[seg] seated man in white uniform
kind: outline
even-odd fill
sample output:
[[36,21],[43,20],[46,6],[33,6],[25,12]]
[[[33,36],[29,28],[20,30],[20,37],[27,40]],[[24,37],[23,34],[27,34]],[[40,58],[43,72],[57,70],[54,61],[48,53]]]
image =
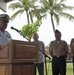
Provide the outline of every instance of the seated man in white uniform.
[[10,17],[6,14],[0,14],[0,46],[5,44],[11,40],[12,39],[10,33],[4,29],[8,28],[7,27],[8,23],[10,19]]

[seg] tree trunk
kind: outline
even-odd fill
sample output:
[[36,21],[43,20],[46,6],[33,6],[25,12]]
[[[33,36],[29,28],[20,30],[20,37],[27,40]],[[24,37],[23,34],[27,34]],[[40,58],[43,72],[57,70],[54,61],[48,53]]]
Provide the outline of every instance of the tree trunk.
[[27,17],[28,25],[30,23],[29,18],[28,11],[26,11]]
[[51,13],[51,20],[54,33],[55,33],[55,28],[53,20],[53,15]]

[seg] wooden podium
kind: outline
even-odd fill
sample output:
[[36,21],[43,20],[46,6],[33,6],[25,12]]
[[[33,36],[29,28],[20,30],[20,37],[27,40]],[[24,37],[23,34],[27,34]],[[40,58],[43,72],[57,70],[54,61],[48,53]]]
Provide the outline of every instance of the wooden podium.
[[17,40],[11,40],[10,42],[5,45],[4,45],[0,48],[2,48],[0,51],[0,75],[34,75],[34,61],[35,63],[38,59],[38,52],[36,43],[32,42],[21,41]]

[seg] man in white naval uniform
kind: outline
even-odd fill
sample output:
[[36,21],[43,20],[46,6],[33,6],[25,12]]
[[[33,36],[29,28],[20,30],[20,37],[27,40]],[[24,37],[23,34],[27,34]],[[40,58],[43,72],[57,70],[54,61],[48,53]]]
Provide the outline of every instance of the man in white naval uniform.
[[10,41],[12,39],[10,33],[4,29],[8,28],[7,27],[8,23],[10,19],[10,17],[6,14],[0,14],[0,45],[3,45]]

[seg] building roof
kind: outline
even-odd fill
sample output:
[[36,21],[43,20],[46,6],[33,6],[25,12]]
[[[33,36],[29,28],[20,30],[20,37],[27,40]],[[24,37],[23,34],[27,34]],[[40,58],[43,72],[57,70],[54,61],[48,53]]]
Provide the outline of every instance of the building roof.
[[6,3],[14,0],[4,0],[5,4]]
[[0,0],[0,9],[4,11],[5,13],[6,11],[6,4],[11,1],[14,1],[12,0]]

